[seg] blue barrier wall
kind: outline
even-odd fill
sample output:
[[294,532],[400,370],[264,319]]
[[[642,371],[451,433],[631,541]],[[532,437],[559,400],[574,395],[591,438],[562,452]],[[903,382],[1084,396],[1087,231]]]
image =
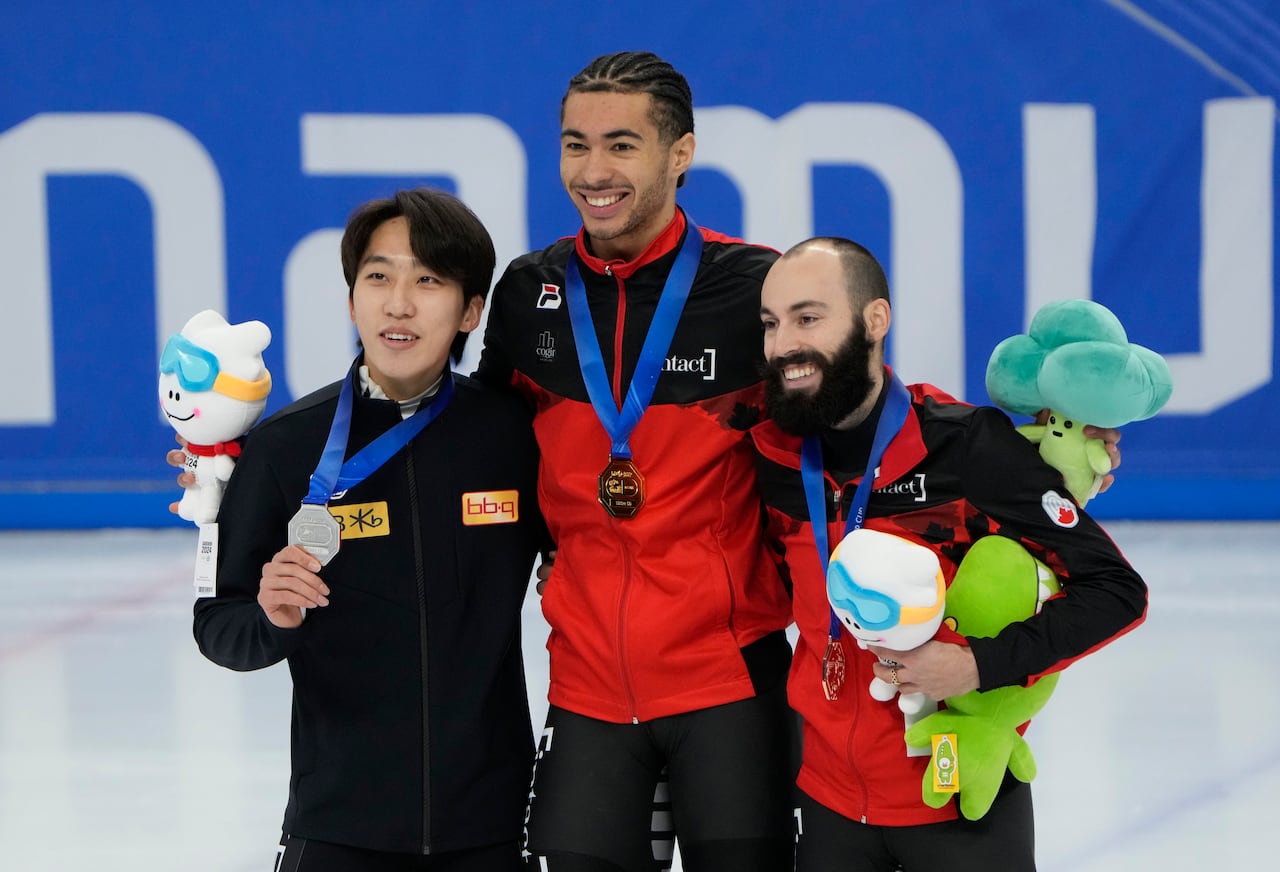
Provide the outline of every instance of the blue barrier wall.
[[[1275,97],[1280,88],[1280,13],[1275,2],[888,2],[649,2],[624,9],[497,3],[192,4],[52,1],[0,9],[0,261],[5,289],[0,317],[0,527],[166,526],[175,485],[162,457],[173,435],[156,411],[156,362],[163,340],[202,307],[268,323],[275,337],[265,356],[276,382],[268,411],[342,374],[354,348],[335,241],[354,204],[422,181],[450,188],[469,202],[493,230],[501,262],[577,229],[576,217],[557,179],[558,107],[567,79],[595,55],[624,48],[654,49],[689,76],[697,108],[698,156],[680,201],[700,224],[781,248],[817,232],[855,237],[881,256],[896,296],[891,360],[908,381],[932,381],[973,402],[986,402],[982,376],[990,350],[1049,299],[1090,296],[1114,310],[1134,340],[1165,355],[1174,371],[1176,394],[1159,417],[1126,427],[1119,483],[1089,508],[1101,518],[1280,518],[1280,389],[1275,381]],[[473,368],[480,342],[470,344],[461,369]]]

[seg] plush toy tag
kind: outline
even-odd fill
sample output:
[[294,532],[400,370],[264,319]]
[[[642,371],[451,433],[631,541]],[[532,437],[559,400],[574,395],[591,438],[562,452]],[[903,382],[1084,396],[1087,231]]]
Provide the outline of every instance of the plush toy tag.
[[218,523],[210,522],[199,526],[194,573],[194,584],[196,597],[211,597],[216,595],[216,578],[218,543]]
[[956,734],[936,734],[931,737],[932,744],[933,782],[933,791],[941,794],[956,793],[960,791],[958,760],[958,747]]

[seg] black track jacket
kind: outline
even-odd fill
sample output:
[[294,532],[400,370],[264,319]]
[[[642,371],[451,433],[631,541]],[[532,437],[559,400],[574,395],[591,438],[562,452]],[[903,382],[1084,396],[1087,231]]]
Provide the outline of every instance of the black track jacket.
[[[526,409],[520,401],[455,375],[456,392],[450,407],[371,476],[329,503],[344,527],[341,550],[319,573],[331,589],[329,606],[310,610],[299,628],[285,631],[270,624],[256,601],[262,567],[286,542],[288,521],[300,506],[328,435],[341,383],[335,383],[282,409],[251,432],[221,504],[217,595],[194,603],[194,633],[201,651],[214,662],[237,671],[262,668],[287,658],[293,682],[292,769],[284,833],[375,850],[430,854],[519,839],[534,752],[520,642],[520,613],[535,554],[548,543],[536,499],[537,452]],[[356,390],[347,458],[401,420],[397,403],[360,397]]]

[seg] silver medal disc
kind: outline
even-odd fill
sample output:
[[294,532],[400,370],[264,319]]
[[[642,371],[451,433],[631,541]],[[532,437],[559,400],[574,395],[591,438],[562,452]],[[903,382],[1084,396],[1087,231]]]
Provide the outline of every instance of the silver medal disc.
[[288,543],[302,547],[325,566],[339,550],[341,542],[341,530],[337,522],[323,505],[311,504],[304,504],[288,523]]

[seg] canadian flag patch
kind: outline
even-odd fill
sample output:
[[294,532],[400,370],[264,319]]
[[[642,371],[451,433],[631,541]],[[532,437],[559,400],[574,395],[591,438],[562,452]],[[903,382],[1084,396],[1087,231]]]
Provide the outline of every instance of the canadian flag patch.
[[1050,489],[1042,495],[1042,506],[1051,521],[1062,528],[1073,528],[1079,523],[1079,509],[1073,502]]

